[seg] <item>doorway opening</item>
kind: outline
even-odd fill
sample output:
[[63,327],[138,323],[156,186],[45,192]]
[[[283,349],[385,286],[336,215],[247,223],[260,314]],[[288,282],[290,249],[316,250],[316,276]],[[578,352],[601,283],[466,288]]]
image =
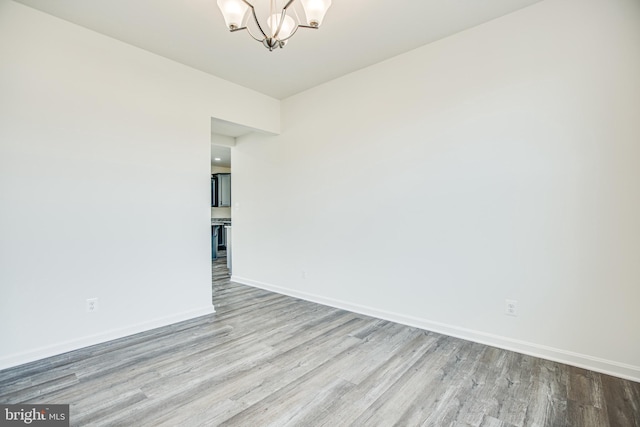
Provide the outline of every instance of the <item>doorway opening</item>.
[[212,285],[212,292],[215,307],[217,285],[223,285],[229,282],[233,268],[232,229],[233,225],[233,201],[234,195],[233,189],[232,153],[238,138],[255,131],[256,130],[246,126],[211,117],[211,221]]
[[231,263],[231,232],[232,228],[231,185],[232,176],[231,169],[231,148],[227,146],[216,145],[212,143],[211,148],[211,243],[212,265],[212,277],[214,288],[217,281],[226,280],[230,277]]

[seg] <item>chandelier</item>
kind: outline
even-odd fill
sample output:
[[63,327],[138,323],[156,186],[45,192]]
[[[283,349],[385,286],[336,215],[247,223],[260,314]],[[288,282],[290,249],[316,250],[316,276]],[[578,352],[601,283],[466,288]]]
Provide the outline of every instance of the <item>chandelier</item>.
[[282,48],[300,27],[315,29],[319,28],[326,12],[331,5],[331,0],[299,0],[300,8],[295,0],[217,0],[217,4],[221,11],[227,26],[231,32],[247,30],[251,37],[260,42],[271,52],[276,48]]

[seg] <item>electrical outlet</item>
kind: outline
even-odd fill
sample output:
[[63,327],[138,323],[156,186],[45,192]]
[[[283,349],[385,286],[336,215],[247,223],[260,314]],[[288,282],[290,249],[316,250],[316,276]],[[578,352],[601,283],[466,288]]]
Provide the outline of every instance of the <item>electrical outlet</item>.
[[512,300],[506,299],[505,302],[505,314],[511,316],[517,316],[518,314],[518,303],[516,300]]
[[98,309],[98,298],[90,298],[86,300],[86,310],[88,313],[92,313],[97,311]]
[[306,279],[307,277],[307,273],[304,269],[301,273],[301,275],[302,279]]

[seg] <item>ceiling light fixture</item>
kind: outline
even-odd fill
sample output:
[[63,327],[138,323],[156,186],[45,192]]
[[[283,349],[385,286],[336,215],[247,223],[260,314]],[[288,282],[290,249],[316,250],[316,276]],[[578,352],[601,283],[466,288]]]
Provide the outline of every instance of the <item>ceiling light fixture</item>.
[[[227,26],[231,32],[247,30],[251,37],[260,42],[270,51],[284,47],[287,42],[296,32],[299,27],[315,29],[319,28],[328,9],[331,5],[331,0],[299,0],[299,3],[294,0],[217,0],[217,4],[221,11]],[[299,17],[304,14],[304,21]],[[296,5],[301,4],[301,10]]]

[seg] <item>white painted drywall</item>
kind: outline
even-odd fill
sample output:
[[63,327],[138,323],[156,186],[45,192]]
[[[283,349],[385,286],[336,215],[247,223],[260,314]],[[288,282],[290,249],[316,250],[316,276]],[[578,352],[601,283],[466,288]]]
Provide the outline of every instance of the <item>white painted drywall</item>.
[[[234,279],[239,281],[464,337],[640,380],[640,309],[640,71],[640,3],[634,0],[547,0],[515,13],[333,81],[283,101],[283,134],[268,139],[254,134],[237,139],[231,166],[234,172]],[[504,316],[505,298],[519,301],[519,317]]]
[[[205,74],[10,1],[0,1],[0,366],[1,368],[211,312],[210,227],[210,122],[212,116],[271,132],[279,132],[279,101]],[[99,298],[97,313],[85,313],[86,298]]]

